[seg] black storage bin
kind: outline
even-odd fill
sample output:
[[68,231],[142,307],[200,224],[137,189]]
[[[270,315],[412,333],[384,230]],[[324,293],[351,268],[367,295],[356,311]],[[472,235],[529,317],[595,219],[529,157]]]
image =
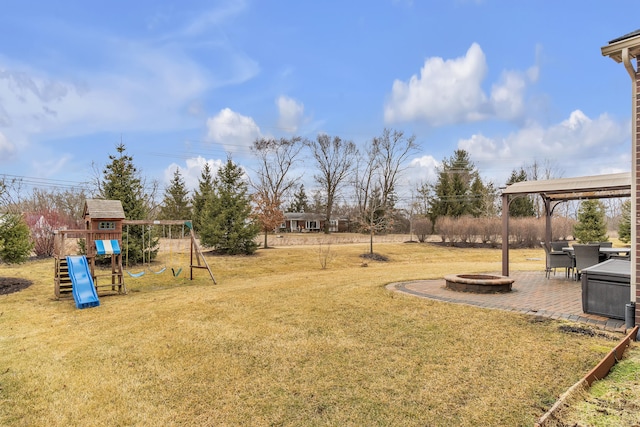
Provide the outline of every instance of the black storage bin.
[[595,314],[617,319],[625,320],[625,307],[629,302],[631,297],[630,292],[630,261],[617,259],[611,259],[582,270],[582,306],[585,313]]

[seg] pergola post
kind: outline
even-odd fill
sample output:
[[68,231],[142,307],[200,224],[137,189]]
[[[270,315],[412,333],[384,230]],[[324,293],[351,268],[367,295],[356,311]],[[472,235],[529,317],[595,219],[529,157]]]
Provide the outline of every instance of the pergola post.
[[545,245],[549,245],[552,240],[552,222],[551,224],[552,216],[551,200],[547,197],[543,197],[544,202],[545,216]]
[[502,276],[509,276],[509,198],[508,194],[503,193],[502,196]]
[[632,81],[631,99],[632,109],[631,121],[632,125],[631,140],[631,216],[632,220],[631,229],[631,243],[632,247],[631,266],[630,300],[635,302],[635,324],[640,325],[640,291],[637,285],[639,279],[637,265],[640,258],[640,242],[638,238],[638,231],[640,227],[640,219],[637,214],[640,210],[638,192],[638,184],[640,180],[640,169],[638,147],[638,111],[640,101],[638,97],[640,85],[640,74],[630,61],[637,59],[640,54],[640,30],[633,32],[613,40],[601,49],[602,55],[610,57],[618,63],[623,63]]

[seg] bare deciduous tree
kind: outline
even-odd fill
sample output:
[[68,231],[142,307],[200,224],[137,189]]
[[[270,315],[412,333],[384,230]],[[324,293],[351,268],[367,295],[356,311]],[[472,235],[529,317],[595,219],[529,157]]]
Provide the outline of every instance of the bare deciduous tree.
[[294,137],[290,139],[282,138],[278,140],[261,138],[253,142],[252,151],[259,159],[259,165],[256,171],[258,181],[251,183],[255,191],[253,201],[257,206],[255,210],[258,219],[265,234],[264,247],[267,248],[267,233],[283,221],[282,202],[298,181],[299,176],[291,176],[290,172],[296,163],[303,146],[301,137]]
[[53,212],[53,215],[64,220],[65,225],[72,227],[80,226],[83,222],[83,215],[84,203],[87,197],[85,190],[81,188],[77,188],[62,190],[55,189],[49,190],[34,188],[30,197],[26,197],[21,203],[22,211],[34,213],[39,212]]
[[415,135],[406,138],[403,131],[384,129],[380,137],[374,138],[373,142],[377,147],[380,169],[380,183],[383,203],[388,207],[394,197],[399,177],[404,169],[405,162],[410,154],[416,150]]
[[259,166],[257,172],[258,182],[253,184],[254,187],[264,189],[268,192],[269,196],[275,196],[282,200],[285,195],[290,191],[297,182],[299,177],[292,177],[290,172],[297,162],[300,153],[303,147],[302,140],[299,136],[288,139],[282,138],[278,140],[261,138],[253,142],[252,151],[259,159]]
[[20,204],[21,199],[20,194],[24,193],[22,182],[20,179],[14,178],[9,179],[5,176],[0,178],[0,213],[18,213],[21,211]]
[[360,214],[360,219],[362,227],[370,232],[370,254],[373,254],[373,237],[375,233],[388,229],[392,224],[395,213],[396,187],[406,159],[415,149],[415,136],[406,138],[402,131],[392,131],[384,129],[382,135],[374,138],[366,147],[364,161],[360,162],[356,168],[355,185],[356,200]]
[[[534,159],[530,164],[526,164],[523,169],[526,171],[527,180],[531,181],[542,180],[546,180],[560,178],[564,175],[564,171],[561,169],[550,160],[546,159],[541,163],[537,160]],[[535,197],[534,199],[536,215],[539,218],[544,216],[544,203],[540,197]],[[559,207],[564,211],[561,215],[568,216],[569,212],[569,204],[565,204]]]
[[351,173],[357,152],[355,144],[351,141],[345,141],[338,137],[331,137],[325,134],[319,134],[315,141],[307,141],[307,145],[310,149],[320,172],[314,176],[316,181],[321,187],[325,197],[325,217],[324,232],[328,234],[330,231],[330,222],[332,215],[333,206],[340,189]]

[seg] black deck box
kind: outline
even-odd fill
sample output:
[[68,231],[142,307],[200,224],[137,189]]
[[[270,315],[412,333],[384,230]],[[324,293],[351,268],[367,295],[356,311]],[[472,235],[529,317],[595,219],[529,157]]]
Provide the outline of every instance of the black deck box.
[[585,313],[595,314],[617,319],[625,319],[625,305],[629,303],[631,297],[630,292],[630,261],[617,259],[610,259],[596,265],[586,268],[582,270],[582,306]]

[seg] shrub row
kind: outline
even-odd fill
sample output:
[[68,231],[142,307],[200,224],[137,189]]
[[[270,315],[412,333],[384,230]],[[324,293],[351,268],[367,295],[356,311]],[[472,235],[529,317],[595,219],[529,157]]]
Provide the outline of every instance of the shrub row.
[[[435,232],[444,243],[465,245],[482,244],[494,246],[500,245],[502,241],[502,219],[498,217],[491,217],[477,218],[469,216],[463,216],[458,218],[448,217],[437,218],[435,226]],[[509,222],[509,239],[511,244],[520,247],[537,247],[540,241],[544,240],[545,230],[545,220],[541,218],[511,218]],[[554,240],[569,240],[572,236],[572,232],[575,221],[564,217],[557,217],[552,219],[552,235]]]

